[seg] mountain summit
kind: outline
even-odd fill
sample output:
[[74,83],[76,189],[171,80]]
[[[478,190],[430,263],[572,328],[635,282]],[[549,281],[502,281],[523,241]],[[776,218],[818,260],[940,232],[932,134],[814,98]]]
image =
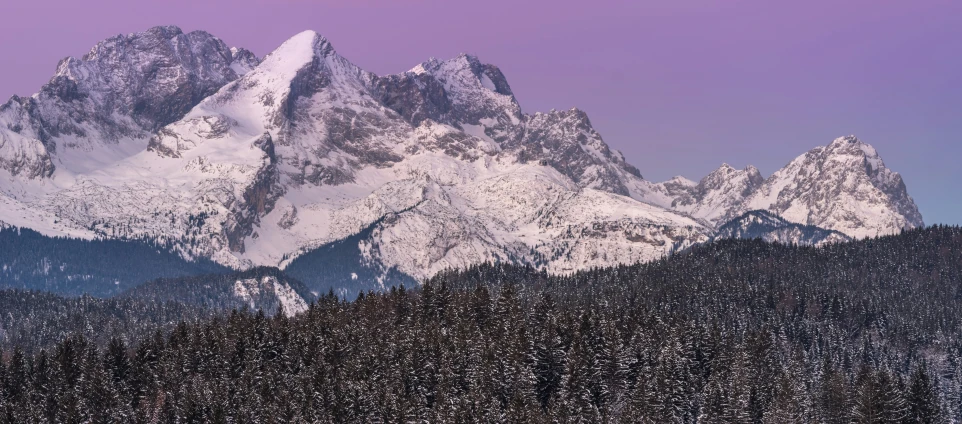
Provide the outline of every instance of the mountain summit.
[[232,49],[220,40],[201,30],[184,34],[178,27],[156,27],[142,33],[115,36],[99,43],[80,59],[71,57],[61,60],[53,77],[37,94],[27,98],[13,97],[0,108],[0,167],[14,175],[29,178],[51,178],[57,166],[71,172],[84,172],[110,164],[114,160],[142,150],[151,134],[160,128],[183,117],[193,106],[257,64],[254,55],[243,49]]
[[29,98],[14,97],[0,108],[0,222],[34,229],[48,235],[153,239],[172,246],[185,257],[207,257],[232,267],[281,266],[319,246],[350,239],[359,262],[372,269],[423,278],[444,269],[489,261],[525,262],[555,272],[655,259],[681,248],[710,239],[719,226],[749,210],[766,209],[798,224],[815,225],[856,237],[886,234],[921,225],[922,220],[899,175],[887,169],[872,147],[850,136],[813,150],[766,179],[753,167],[740,170],[724,165],[697,183],[679,177],[656,185],[605,143],[582,110],[524,114],[501,70],[468,54],[447,60],[431,59],[402,74],[379,76],[361,69],[336,52],[328,40],[311,30],[296,35],[262,59],[198,30],[187,34],[175,27],[157,27],[142,33],[118,36],[101,42],[81,59],[65,58],[50,82]]
[[708,226],[716,228],[746,212],[754,210],[768,210],[792,222],[838,231],[854,238],[871,237],[895,233],[904,228],[916,228],[924,225],[922,217],[898,173],[888,169],[874,148],[854,136],[839,137],[827,146],[818,147],[800,156],[766,179],[752,165],[740,171],[724,165],[700,181],[697,185],[679,186],[671,181],[657,185],[657,190],[667,195],[671,203],[662,205],[698,219]]

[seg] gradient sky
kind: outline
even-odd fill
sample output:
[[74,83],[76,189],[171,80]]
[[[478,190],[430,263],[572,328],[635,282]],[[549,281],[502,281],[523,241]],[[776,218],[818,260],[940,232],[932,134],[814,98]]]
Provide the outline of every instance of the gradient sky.
[[724,162],[740,167],[753,163],[767,176],[807,150],[852,133],[876,147],[889,167],[901,173],[927,223],[962,223],[962,1],[816,0],[791,2],[764,0],[569,1],[491,0],[465,2],[449,0],[368,0],[338,1],[300,0],[164,1],[96,0],[74,1],[29,0],[5,3],[0,30],[0,97],[33,94],[52,75],[59,58],[81,55],[103,37],[142,30],[155,25],[175,24],[188,31],[202,28],[233,45],[245,47],[263,56],[295,33],[312,28],[329,38],[338,52],[366,70],[381,74],[402,72],[430,57],[447,58],[466,51],[502,68],[525,112],[576,107],[585,110],[606,141],[641,169],[645,177],[656,182],[678,174],[698,180]]

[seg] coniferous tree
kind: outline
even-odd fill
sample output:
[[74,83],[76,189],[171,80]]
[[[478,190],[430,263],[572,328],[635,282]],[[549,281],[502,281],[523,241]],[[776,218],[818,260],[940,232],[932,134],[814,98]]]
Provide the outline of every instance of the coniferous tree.
[[938,395],[929,375],[925,362],[921,361],[916,368],[912,375],[906,399],[908,407],[906,421],[912,423],[938,423],[940,419]]
[[[245,310],[176,319],[178,315],[132,302],[104,302],[88,297],[64,301],[28,291],[0,297],[0,342],[9,347],[32,338],[22,332],[36,330],[38,340],[25,350],[0,348],[0,409],[0,422],[434,422],[827,422],[952,422],[959,419],[962,280],[962,232],[956,228],[910,230],[899,236],[815,248],[771,245],[755,241],[725,241],[697,247],[657,262],[552,276],[528,267],[497,263],[444,273],[419,288],[369,292],[348,303],[329,292],[296,317]],[[124,314],[146,317],[137,326],[98,317],[123,316],[113,308],[138,307]],[[75,318],[77,327],[63,325]]]

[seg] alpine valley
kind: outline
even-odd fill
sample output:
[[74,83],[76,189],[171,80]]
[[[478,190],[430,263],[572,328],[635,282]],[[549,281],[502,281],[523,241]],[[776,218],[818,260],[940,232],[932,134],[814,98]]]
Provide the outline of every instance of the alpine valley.
[[397,75],[379,76],[356,67],[315,31],[298,33],[262,59],[202,31],[184,33],[177,27],[156,27],[142,33],[115,36],[99,43],[81,58],[63,58],[50,81],[31,97],[13,97],[0,108],[0,226],[27,228],[52,238],[147,240],[188,260],[206,260],[240,271],[260,266],[280,267],[316,292],[331,287],[379,288],[394,281],[425,280],[444,270],[489,262],[524,263],[557,275],[600,266],[650,261],[717,237],[761,237],[780,242],[818,244],[885,235],[923,226],[923,221],[899,174],[888,169],[874,148],[853,136],[841,137],[801,155],[766,179],[754,166],[739,171],[725,164],[698,182],[679,177],[659,183],[649,181],[619,153],[608,146],[581,110],[524,113],[500,69],[467,54],[446,60],[431,59]]

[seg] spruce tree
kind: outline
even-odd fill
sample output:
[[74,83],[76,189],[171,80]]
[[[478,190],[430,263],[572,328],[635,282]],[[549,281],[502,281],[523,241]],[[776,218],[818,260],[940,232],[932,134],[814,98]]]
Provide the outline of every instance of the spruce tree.
[[912,375],[906,398],[908,408],[906,421],[912,423],[935,423],[940,421],[939,402],[935,387],[931,380],[926,366],[925,361],[920,361]]

